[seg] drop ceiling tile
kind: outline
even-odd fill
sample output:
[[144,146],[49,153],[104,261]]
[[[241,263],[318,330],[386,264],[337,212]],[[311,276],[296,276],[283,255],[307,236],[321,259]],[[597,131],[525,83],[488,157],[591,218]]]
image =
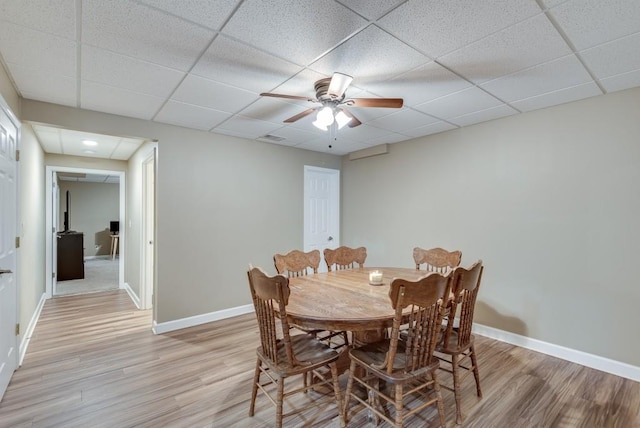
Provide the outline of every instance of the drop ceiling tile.
[[367,108],[347,107],[350,113],[351,113],[363,123],[375,120],[388,115],[394,113],[404,110],[405,109],[389,108]]
[[343,40],[366,25],[367,21],[343,6],[333,1],[320,2],[315,0],[295,0],[279,1],[276,8],[273,3],[259,0],[248,0],[243,2],[224,29],[224,33],[299,65],[307,65],[337,45]]
[[414,106],[418,110],[441,119],[449,119],[500,105],[501,103],[499,100],[476,87],[472,87],[453,94],[448,95],[429,102]]
[[255,139],[278,129],[281,128],[281,124],[280,124],[252,119],[237,115],[235,115],[218,126],[212,131],[246,138]]
[[[371,25],[342,44],[317,61],[310,65],[312,69],[331,76],[336,71],[352,76],[354,85],[368,89],[365,85],[369,82],[383,81],[428,62],[428,58],[378,27]],[[375,45],[375,49],[370,48]]]
[[156,97],[119,88],[112,87],[92,82],[83,81],[81,85],[81,108],[148,120],[150,120],[160,108],[164,102],[164,98]]
[[[276,88],[272,91],[265,91],[268,92],[272,92],[281,94],[285,94],[303,96],[315,99],[316,94],[314,88],[315,82],[324,78],[331,77],[332,74],[327,75],[319,73],[309,69],[305,69],[288,80]],[[290,102],[297,103],[301,105],[312,106],[312,105],[304,101],[295,101],[291,100]]]
[[551,8],[563,3],[564,3],[571,0],[542,0],[542,2],[546,8]]
[[607,92],[612,92],[631,88],[640,86],[640,70],[636,70],[636,71],[625,73],[600,80],[601,85],[604,87]]
[[70,106],[76,106],[77,98],[77,87],[76,78],[54,74],[44,69],[30,69],[14,64],[9,64],[12,76],[21,93],[23,98],[55,103]]
[[407,129],[417,128],[432,123],[436,122],[439,120],[422,113],[414,110],[406,109],[402,110],[371,121],[367,122],[368,125],[401,133]]
[[223,36],[218,36],[191,71],[195,74],[219,82],[239,87],[256,92],[270,92],[275,87],[282,84],[291,76],[301,71],[301,67],[287,61],[278,58],[259,50]]
[[33,129],[37,136],[39,142],[43,149],[47,153],[59,153],[62,149],[60,138],[60,133],[56,130],[49,127],[45,127],[37,124],[33,124]]
[[130,2],[95,0],[84,0],[82,9],[83,21],[83,29],[82,38],[84,43],[182,71],[189,70],[212,40],[214,33],[197,25],[140,4]]
[[219,30],[229,17],[231,13],[239,2],[239,0],[218,0],[214,1],[208,0],[182,0],[178,1],[172,0],[140,0],[140,2],[148,5],[168,12],[174,15],[199,24],[214,30]]
[[76,43],[72,40],[17,26],[9,23],[0,23],[0,47],[4,61],[11,64],[18,64],[23,67],[34,69],[40,69],[49,72],[54,69],[56,74],[71,77],[76,77],[77,50]]
[[486,37],[481,40],[440,58],[438,62],[475,83],[483,82],[570,54],[571,50],[544,14],[540,14]]
[[306,110],[320,105],[318,104],[306,103],[309,105],[299,105],[286,102],[276,98],[262,97],[246,108],[242,110],[240,114],[246,117],[277,123],[281,123],[285,120]]
[[111,159],[122,160],[127,160],[137,151],[140,146],[140,144],[135,143],[124,140],[123,139],[116,147],[113,151],[111,155]]
[[82,79],[86,80],[159,97],[168,97],[184,77],[186,73],[155,64],[83,44],[82,51]]
[[603,94],[594,82],[589,82],[573,87],[567,88],[518,101],[509,104],[521,111],[530,111],[543,108],[570,102]]
[[346,126],[336,132],[336,137],[342,137],[355,142],[360,142],[370,144],[370,141],[384,137],[389,137],[395,134],[391,131],[385,130],[364,124],[351,128]]
[[406,0],[343,0],[342,3],[349,8],[370,20],[376,20],[383,16]]
[[426,54],[433,58],[446,54],[541,12],[535,1],[527,0],[487,0],[479,2],[464,0],[452,0],[446,1],[432,0],[408,1],[384,17],[379,22],[381,26]]
[[391,134],[386,134],[378,137],[374,137],[367,141],[370,146],[374,146],[382,144],[391,144],[407,140],[407,136],[402,134],[394,133],[389,133]]
[[422,127],[412,129],[404,131],[403,130],[403,134],[415,138],[434,134],[458,128],[457,126],[443,121],[439,121],[434,123],[426,125]]
[[389,81],[368,84],[367,89],[371,92],[384,97],[397,97],[403,94],[405,106],[412,106],[426,102],[461,90],[470,87],[471,83],[463,79],[435,62],[429,62],[413,70],[403,74]]
[[636,0],[573,0],[561,4],[550,11],[552,15],[579,51],[591,47],[640,31],[640,2]]
[[466,126],[478,123],[492,120],[512,115],[518,113],[518,111],[507,105],[502,105],[468,114],[450,119],[450,122],[460,126]]
[[255,93],[233,87],[189,74],[176,90],[172,97],[173,100],[227,112],[234,113],[247,106],[258,99],[260,97]]
[[582,51],[580,54],[586,64],[599,80],[616,75],[633,71],[640,69],[640,31],[639,33],[626,37]]
[[29,27],[44,32],[69,39],[76,40],[76,0],[24,1],[26,0],[3,0],[0,3],[0,20],[10,22],[25,27]]
[[591,77],[575,55],[568,56],[496,79],[481,85],[485,90],[506,102],[510,102],[528,98],[592,81]]
[[339,135],[335,140],[331,140],[327,137],[321,137],[315,140],[300,144],[296,148],[304,149],[342,156],[353,151],[364,149],[370,147],[368,144],[360,142],[353,141]]
[[199,106],[169,100],[162,108],[158,114],[154,117],[154,121],[166,123],[195,129],[208,131],[225,120],[231,117],[231,113],[224,112]]

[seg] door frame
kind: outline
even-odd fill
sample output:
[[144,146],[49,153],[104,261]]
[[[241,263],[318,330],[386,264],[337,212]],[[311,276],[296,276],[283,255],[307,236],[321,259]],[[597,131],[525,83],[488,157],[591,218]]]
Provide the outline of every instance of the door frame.
[[[141,237],[141,251],[140,258],[141,262],[140,277],[140,309],[147,309],[155,307],[153,299],[156,284],[155,263],[156,217],[156,193],[157,147],[154,143],[154,145],[142,160],[142,208]],[[152,174],[152,183],[149,179],[149,174]],[[151,224],[151,231],[149,231],[149,224]]]
[[45,175],[46,185],[45,189],[46,197],[46,219],[45,223],[46,237],[46,282],[45,297],[50,298],[54,296],[54,288],[56,284],[53,277],[55,270],[53,267],[57,261],[54,257],[53,250],[53,238],[58,229],[53,225],[54,195],[55,190],[53,186],[54,176],[57,172],[66,172],[92,174],[119,176],[119,219],[121,227],[119,233],[119,288],[125,289],[124,281],[126,238],[125,209],[125,204],[126,200],[125,193],[125,171],[117,171],[74,167],[46,165],[46,171]]

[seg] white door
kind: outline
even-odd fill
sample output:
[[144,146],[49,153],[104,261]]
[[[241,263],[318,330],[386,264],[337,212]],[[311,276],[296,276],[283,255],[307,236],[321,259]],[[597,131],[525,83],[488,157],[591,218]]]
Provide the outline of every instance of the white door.
[[[304,251],[319,250],[322,255],[324,248],[337,248],[340,244],[339,210],[340,206],[340,170],[308,166],[304,166]],[[327,271],[324,261],[320,265],[320,272]]]
[[17,366],[18,360],[17,344],[18,338],[16,329],[17,321],[17,259],[16,240],[17,204],[17,166],[16,151],[18,147],[18,120],[12,120],[13,116],[5,106],[4,101],[0,98],[0,264],[0,398],[1,398]]
[[141,309],[149,309],[153,306],[152,297],[154,290],[154,252],[155,230],[155,147],[149,157],[143,162],[142,173],[143,177],[142,202],[142,261],[143,265],[141,269]]

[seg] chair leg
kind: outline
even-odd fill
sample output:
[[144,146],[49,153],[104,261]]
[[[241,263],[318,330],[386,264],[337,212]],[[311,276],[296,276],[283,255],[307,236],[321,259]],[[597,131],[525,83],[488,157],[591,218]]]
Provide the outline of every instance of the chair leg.
[[403,385],[400,383],[395,385],[395,412],[396,410],[395,419],[395,428],[402,428],[403,426]]
[[477,394],[478,397],[482,398],[482,393],[480,385],[479,371],[477,361],[474,344],[473,346],[472,344],[470,348],[471,355],[470,355],[473,367],[473,371],[476,384]]
[[336,363],[335,362],[330,365],[334,389],[334,393],[336,400],[337,404],[341,427],[347,426],[346,424],[342,402],[338,376],[338,372]]
[[262,360],[258,359],[256,365],[252,390],[251,400],[249,412],[249,416],[254,416],[255,404],[256,399],[257,395],[258,385],[260,378],[260,373],[261,361]]
[[277,380],[277,385],[276,408],[276,428],[281,428],[283,419],[283,407],[284,385],[284,378],[279,377]]
[[442,398],[439,380],[437,376],[436,371],[432,371],[432,378],[434,382],[433,389],[434,387],[434,393],[436,394],[438,411],[440,419],[441,426],[444,427],[446,426],[446,418],[443,400]]
[[451,354],[451,360],[453,376],[454,390],[454,394],[456,405],[456,424],[462,424],[461,401],[460,397],[461,395],[459,373],[459,363],[457,354]]
[[350,398],[354,380],[354,375],[356,368],[356,363],[352,360],[350,364],[349,375],[347,385],[345,393],[344,406],[344,419],[345,425],[348,421],[349,409]]

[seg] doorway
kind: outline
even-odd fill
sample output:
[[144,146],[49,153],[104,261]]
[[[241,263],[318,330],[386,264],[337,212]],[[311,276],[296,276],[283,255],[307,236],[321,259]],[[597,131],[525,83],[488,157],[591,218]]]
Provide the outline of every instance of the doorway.
[[148,309],[155,306],[153,299],[155,287],[155,267],[154,263],[155,257],[155,199],[155,175],[157,158],[156,155],[156,147],[153,147],[148,155],[142,163],[142,228],[141,259],[142,263],[141,270],[141,281],[140,285],[141,309]]
[[[57,295],[57,286],[58,256],[57,252],[59,236],[59,223],[58,218],[59,206],[63,197],[59,191],[58,174],[62,173],[66,174],[107,175],[118,177],[119,184],[118,191],[119,207],[117,221],[124,226],[125,212],[125,171],[110,171],[58,166],[46,166],[46,189],[47,194],[46,207],[46,230],[51,232],[46,234],[46,293],[47,299]],[[119,249],[117,283],[118,288],[124,288],[124,275],[126,228],[121,227],[118,233]],[[84,263],[84,249],[82,249],[82,260]],[[83,243],[85,249],[88,243]]]
[[[304,165],[304,242],[303,246],[305,252],[317,249],[322,255],[324,248],[337,248],[340,244],[340,171],[337,170]],[[319,267],[320,272],[326,272],[326,264],[322,262]]]

